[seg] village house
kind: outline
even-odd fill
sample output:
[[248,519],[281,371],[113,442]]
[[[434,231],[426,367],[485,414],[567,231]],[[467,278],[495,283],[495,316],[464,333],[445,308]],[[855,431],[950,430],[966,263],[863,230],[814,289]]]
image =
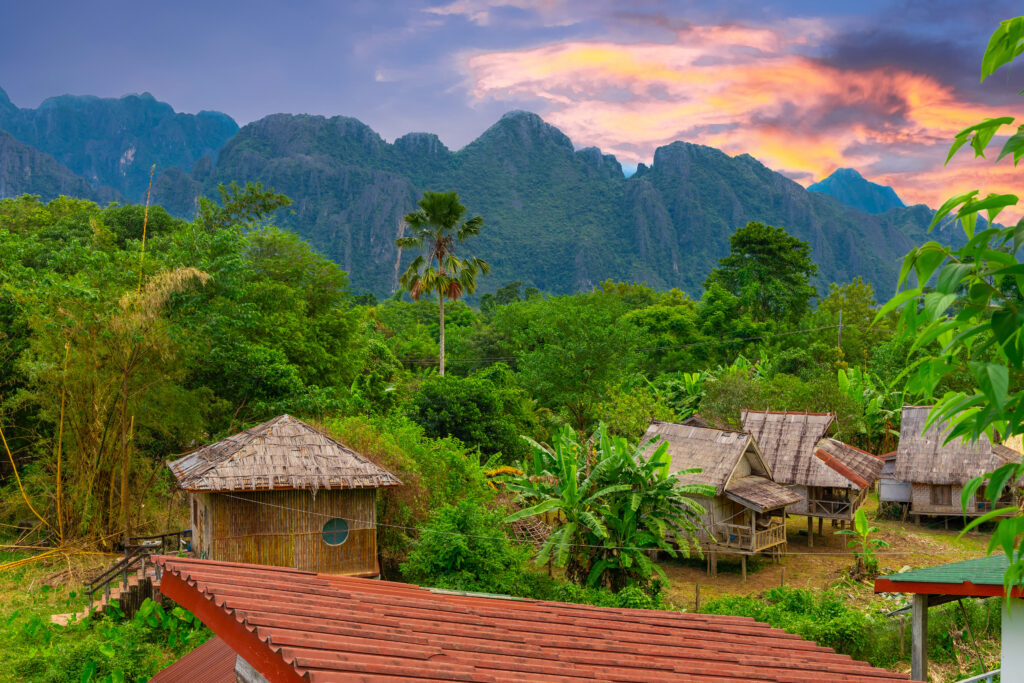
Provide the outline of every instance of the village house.
[[743,410],[741,416],[742,428],[753,437],[769,466],[777,483],[788,487],[800,497],[799,502],[787,508],[787,513],[807,516],[808,528],[808,544],[813,545],[813,519],[818,518],[818,533],[821,534],[823,521],[827,519],[841,527],[851,523],[858,508],[863,504],[870,489],[881,473],[883,461],[875,456],[827,435],[836,420],[833,413],[782,412]]
[[[962,506],[961,491],[968,481],[1012,462],[1019,462],[1021,455],[1005,445],[992,443],[984,435],[974,442],[965,442],[958,438],[944,444],[948,427],[942,423],[924,430],[930,406],[903,406],[900,440],[895,461],[894,480],[910,485],[910,512],[918,523],[922,515],[941,516],[980,516],[993,509],[981,488],[967,503],[966,508]],[[1014,505],[1014,492],[1008,486],[1000,503]]]
[[714,575],[717,569],[717,557],[719,553],[740,554],[745,578],[746,555],[762,553],[777,555],[784,551],[787,543],[785,524],[786,506],[799,502],[799,496],[773,481],[772,473],[751,436],[746,433],[714,429],[653,420],[644,437],[644,442],[653,445],[667,440],[672,473],[699,467],[700,473],[681,475],[680,480],[685,483],[703,484],[715,487],[714,497],[693,496],[707,511],[702,519],[705,532],[700,541],[708,545],[709,571]]
[[181,488],[190,493],[192,551],[198,558],[280,566],[319,572],[364,576],[379,576],[376,533],[376,490],[402,484],[395,475],[309,425],[290,416],[285,414],[168,463]]
[[[413,585],[257,566],[158,556],[164,595],[197,616],[220,640],[151,678],[154,683],[190,683],[197,680],[284,683],[369,680],[550,681],[872,681],[879,682],[906,680],[906,676],[877,668],[750,618],[676,611],[610,608],[434,590]],[[222,679],[201,678],[199,672],[220,672]]]

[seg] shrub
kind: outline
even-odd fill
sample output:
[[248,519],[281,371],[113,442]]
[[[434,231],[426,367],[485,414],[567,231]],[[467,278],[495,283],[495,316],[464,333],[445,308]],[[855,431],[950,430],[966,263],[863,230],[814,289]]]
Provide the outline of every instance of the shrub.
[[401,565],[402,576],[412,583],[451,589],[496,593],[507,592],[524,561],[528,559],[530,552],[514,545],[503,531],[502,519],[505,514],[499,510],[490,510],[471,500],[463,500],[435,511],[426,528],[422,530],[406,562]]
[[502,393],[492,381],[479,377],[436,376],[424,381],[411,404],[410,417],[423,428],[427,436],[437,438],[452,436],[468,445],[478,447],[484,455],[502,454],[507,463],[527,455],[528,447],[520,437],[520,426],[507,417]]

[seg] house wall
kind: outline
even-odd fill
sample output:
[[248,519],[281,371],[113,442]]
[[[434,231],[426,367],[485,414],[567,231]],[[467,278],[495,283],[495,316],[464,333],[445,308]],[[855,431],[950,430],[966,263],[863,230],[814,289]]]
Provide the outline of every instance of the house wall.
[[212,531],[211,524],[212,518],[210,514],[211,498],[211,493],[191,493],[190,499],[191,507],[190,512],[192,536],[191,545],[192,552],[200,559],[210,559]]
[[799,502],[786,506],[786,512],[790,514],[806,514],[808,510],[808,506],[807,497],[808,491],[806,486],[798,485],[794,485],[786,487],[802,496]]
[[[378,575],[376,536],[376,491],[372,489],[349,490],[233,492],[229,494],[207,493],[207,530],[202,535],[200,547],[207,549],[209,559],[295,568],[314,572],[353,575]],[[323,539],[323,526],[334,517],[348,521],[349,535],[342,545],[330,546]]]
[[[921,514],[960,515],[964,513],[960,500],[962,485],[951,485],[950,505],[932,505],[931,500],[931,484],[911,483],[911,512]],[[974,510],[973,498],[968,507],[968,513]]]
[[912,492],[910,484],[903,482],[899,482],[890,476],[879,480],[879,497],[882,502],[910,502],[912,498]]

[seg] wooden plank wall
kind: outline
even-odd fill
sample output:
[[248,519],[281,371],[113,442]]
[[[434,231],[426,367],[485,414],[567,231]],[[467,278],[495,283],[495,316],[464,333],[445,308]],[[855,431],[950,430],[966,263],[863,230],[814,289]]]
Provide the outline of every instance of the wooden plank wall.
[[[229,494],[211,494],[210,525],[210,559],[287,567],[321,573],[369,575],[378,573],[376,539],[376,491],[372,489],[349,490],[289,491],[240,492]],[[344,518],[349,524],[349,536],[341,546],[328,546],[322,538],[323,525],[331,518]]]

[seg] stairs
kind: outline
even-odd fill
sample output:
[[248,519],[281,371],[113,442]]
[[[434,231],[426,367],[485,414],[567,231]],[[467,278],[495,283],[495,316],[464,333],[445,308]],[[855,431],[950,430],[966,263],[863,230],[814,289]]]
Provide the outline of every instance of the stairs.
[[88,607],[77,613],[56,614],[51,615],[50,622],[63,626],[74,621],[81,621],[93,615],[103,614],[105,608],[111,600],[117,600],[122,611],[130,618],[147,597],[156,601],[160,599],[160,583],[156,575],[156,568],[148,564],[145,568],[145,575],[138,571],[128,575],[126,583],[120,582],[116,585],[110,585],[109,596],[104,593],[93,603],[91,613]]

